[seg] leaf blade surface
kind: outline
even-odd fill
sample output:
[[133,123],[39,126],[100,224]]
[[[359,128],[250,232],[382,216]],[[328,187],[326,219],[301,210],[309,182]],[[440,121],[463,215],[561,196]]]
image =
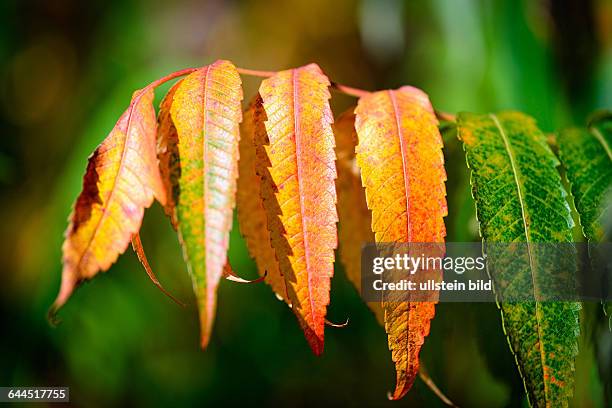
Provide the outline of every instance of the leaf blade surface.
[[160,134],[158,143],[161,165],[165,183],[171,192],[166,212],[170,214],[179,236],[185,261],[192,280],[198,305],[201,330],[201,344],[204,349],[209,341],[216,311],[217,288],[227,261],[227,252],[235,202],[239,136],[239,126],[242,116],[241,106],[242,94],[241,79],[234,65],[230,61],[219,60],[188,75],[173,87],[164,101],[160,113]]
[[[366,192],[366,201],[372,213],[372,228],[377,243],[443,243],[446,232],[443,218],[447,215],[445,184],[446,176],[442,151],[442,141],[433,109],[426,94],[416,88],[403,87],[397,90],[381,91],[361,97],[355,111],[356,117],[355,125],[359,142],[356,151],[357,163],[361,171],[361,179]],[[390,399],[400,399],[408,392],[418,374],[420,349],[430,329],[430,322],[435,314],[435,302],[405,302],[391,294],[383,302],[385,326],[397,375],[395,391],[389,395]]]
[[545,137],[530,117],[516,112],[503,112],[498,114],[483,115],[463,113],[458,116],[458,136],[463,141],[469,167],[471,171],[472,193],[475,200],[483,243],[504,243],[521,242],[527,244],[527,256],[512,260],[515,264],[514,272],[508,269],[503,273],[509,276],[491,276],[500,281],[525,280],[533,295],[533,301],[499,303],[503,324],[511,350],[514,354],[530,401],[535,406],[566,406],[572,393],[574,365],[578,344],[580,304],[573,302],[542,302],[537,300],[551,278],[538,275],[539,267],[546,260],[540,259],[534,243],[571,243],[572,220],[561,179],[556,169],[559,163],[547,145]]
[[280,72],[261,82],[260,91],[266,116],[265,125],[267,137],[257,145],[259,172],[263,177],[264,206],[267,212],[272,245],[276,252],[281,271],[285,278],[288,298],[309,343],[315,355],[323,352],[325,315],[329,301],[330,280],[333,274],[334,249],[337,245],[337,223],[335,182],[336,174],[333,132],[331,126],[333,119],[329,102],[329,80],[315,63],[299,68]]
[[74,205],[62,250],[63,258],[62,284],[57,298],[52,307],[53,312],[65,303],[77,285],[84,280],[91,279],[101,271],[106,271],[127,248],[133,235],[137,233],[140,228],[145,208],[150,206],[155,198],[165,204],[166,195],[159,172],[155,152],[155,138],[156,128],[155,111],[152,104],[154,90],[146,88],[135,92],[130,106],[122,115],[110,133],[89,158],[87,169],[83,181],[83,188]]

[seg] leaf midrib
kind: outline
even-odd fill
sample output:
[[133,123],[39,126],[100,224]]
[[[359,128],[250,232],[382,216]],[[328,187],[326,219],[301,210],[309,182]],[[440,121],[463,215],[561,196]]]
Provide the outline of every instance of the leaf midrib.
[[[410,216],[410,201],[409,197],[410,193],[410,189],[408,173],[408,167],[406,161],[406,149],[404,141],[400,118],[400,115],[394,91],[390,90],[389,89],[388,94],[392,104],[396,128],[399,141],[402,163],[402,174],[404,182],[406,205],[407,242],[410,243],[412,240],[412,232]],[[410,312],[410,307],[408,306],[405,312],[407,315],[407,327],[412,327],[411,322],[412,315]],[[408,332],[405,336],[405,344],[404,348],[410,351]],[[405,368],[406,372],[410,363],[409,358],[410,360],[411,355],[409,351],[406,357]]]
[[119,175],[122,171],[125,158],[128,150],[128,141],[130,134],[133,112],[136,106],[137,106],[145,92],[145,90],[141,91],[130,105],[129,110],[128,120],[125,133],[125,139],[122,153],[117,172],[114,178],[112,186],[108,197],[106,201],[106,205],[102,208],[102,213],[86,246],[84,251],[80,254],[78,262],[75,269],[80,269],[85,253],[87,252],[97,236],[102,220],[107,217],[109,204],[113,198],[116,190]]
[[[514,155],[507,136],[501,123],[496,114],[489,114],[498,130],[502,139],[509,158],[513,174],[517,189],[525,235],[529,259],[531,273],[530,275],[534,294],[534,298],[537,291],[536,282],[534,278],[534,263],[530,245],[529,225],[526,217],[527,213],[520,182],[522,175],[515,161]],[[536,308],[535,315],[537,326],[538,338],[541,364],[542,364],[544,389],[546,401],[548,399],[549,391],[544,371],[546,366],[546,359],[543,346],[543,337],[540,319],[540,303],[535,299],[535,304]]]
[[406,149],[403,137],[403,133],[401,125],[399,112],[394,91],[390,90],[388,92],[392,105],[396,128],[399,141],[402,161],[402,173],[404,181],[406,204],[407,232],[407,242],[412,242],[412,231],[410,219],[410,201],[409,197],[410,193],[410,189],[408,173],[408,167],[406,161]]
[[306,219],[304,211],[304,198],[302,180],[301,157],[302,159],[300,123],[298,116],[299,105],[298,100],[298,69],[293,69],[291,72],[293,104],[293,110],[294,128],[296,151],[296,165],[298,188],[298,192],[300,203],[301,229],[302,229],[303,243],[305,255],[304,258],[306,266],[310,309],[311,322],[313,325],[313,329],[316,328],[315,315],[315,308],[312,290],[312,284],[311,280],[312,276],[309,259],[310,255],[308,237],[306,232],[305,221]]
[[589,129],[598,142],[601,144],[607,154],[609,159],[612,161],[612,151],[610,147],[606,141],[598,128],[592,125]]
[[[208,230],[206,227],[206,220],[208,213],[208,201],[207,180],[209,168],[208,163],[208,147],[207,149],[208,135],[208,85],[211,69],[214,64],[210,64],[206,68],[205,76],[202,82],[203,90],[203,111],[202,140],[202,153],[203,163],[202,170],[203,172],[202,183],[203,212],[202,210],[204,234],[203,241],[204,250],[203,252],[204,260],[204,267],[207,274],[210,273],[208,266],[207,246],[208,242]],[[209,288],[208,279],[206,279],[206,287]]]

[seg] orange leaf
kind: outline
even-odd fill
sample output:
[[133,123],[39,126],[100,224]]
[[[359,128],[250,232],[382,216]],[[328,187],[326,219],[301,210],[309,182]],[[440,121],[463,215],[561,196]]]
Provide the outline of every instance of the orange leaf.
[[337,245],[337,230],[336,195],[334,181],[336,177],[334,139],[331,124],[333,120],[329,103],[329,81],[317,65],[311,64],[301,68],[283,71],[262,82],[260,91],[266,116],[265,127],[268,139],[257,141],[258,166],[257,170],[263,180],[262,192],[271,238],[287,288],[287,295],[313,352],[318,355],[323,351],[325,315],[329,301],[330,279],[333,274],[334,249]]
[[226,263],[236,190],[239,132],[239,124],[242,115],[241,110],[242,91],[240,76],[230,61],[217,61],[190,74],[172,88],[162,104],[160,115],[159,154],[163,177],[171,193],[166,208],[178,233],[186,263],[192,279],[199,309],[202,347],[206,347],[210,339],[216,307],[216,291]]
[[77,284],[96,275],[100,271],[106,271],[127,248],[133,235],[139,231],[145,209],[151,205],[155,196],[160,202],[165,203],[165,193],[159,173],[155,151],[155,136],[156,130],[155,111],[152,105],[153,89],[146,89],[135,92],[130,106],[121,117],[111,132],[90,157],[83,183],[83,189],[76,201],[63,246],[63,261],[62,282],[59,294],[51,309],[52,313],[65,304]]
[[[339,242],[339,254],[346,271],[347,276],[361,294],[361,251],[364,244],[374,242],[374,234],[371,229],[372,214],[367,206],[364,189],[361,184],[360,172],[355,159],[355,147],[357,143],[357,136],[354,126],[355,116],[352,108],[339,116],[333,126],[336,139],[337,166],[338,176],[337,183],[339,226],[338,232]],[[384,327],[383,310],[380,302],[368,302],[368,306],[372,311],[380,324]]]
[[272,288],[276,295],[283,300],[287,301],[287,293],[285,279],[280,271],[275,252],[271,244],[266,212],[263,205],[261,177],[256,173],[256,156],[255,139],[261,140],[267,138],[264,123],[265,113],[263,109],[261,97],[257,95],[246,110],[241,127],[241,138],[239,146],[240,153],[237,198],[238,219],[241,231],[245,239],[250,255],[255,259],[260,275],[267,273],[265,280]]
[[[438,130],[436,118],[427,96],[420,90],[410,87],[403,87],[397,90],[381,91],[360,98],[357,109],[355,125],[359,140],[356,152],[368,206],[372,211],[372,229],[375,234],[376,242],[437,243],[444,241],[445,229],[443,218],[447,213],[444,183],[446,176],[443,165],[442,140]],[[397,374],[396,388],[390,399],[398,399],[404,396],[411,387],[418,372],[419,363],[418,356],[425,337],[429,334],[431,320],[435,313],[435,302],[411,302],[383,301],[385,327]]]

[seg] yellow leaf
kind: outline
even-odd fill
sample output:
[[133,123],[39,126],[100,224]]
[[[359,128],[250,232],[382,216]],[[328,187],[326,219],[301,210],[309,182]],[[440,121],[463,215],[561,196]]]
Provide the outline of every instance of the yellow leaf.
[[313,351],[317,355],[323,352],[325,315],[329,301],[330,279],[333,274],[334,250],[337,245],[337,230],[336,195],[334,182],[336,175],[333,131],[331,127],[333,119],[329,103],[329,81],[317,65],[312,64],[300,68],[280,72],[261,83],[260,91],[266,116],[265,125],[267,140],[256,141],[258,158],[257,170],[263,181],[262,191],[272,243],[278,258],[281,271],[285,278],[288,298]]
[[[403,87],[397,90],[381,91],[361,97],[355,112],[356,116],[355,125],[359,141],[356,151],[368,207],[372,212],[372,229],[377,243],[444,243],[445,229],[443,217],[447,214],[445,183],[446,178],[442,150],[442,140],[437,127],[437,120],[426,94],[416,88]],[[430,322],[435,313],[435,302],[412,302],[398,301],[390,294],[383,301],[385,327],[397,373],[396,388],[389,398],[398,399],[404,396],[411,387],[418,372],[419,362],[418,355],[425,338],[429,334]]]
[[130,106],[121,117],[111,132],[90,157],[83,183],[83,189],[75,203],[63,248],[63,261],[62,282],[59,294],[51,309],[53,313],[66,302],[77,284],[96,275],[100,271],[106,271],[126,249],[133,235],[139,231],[145,209],[151,205],[155,198],[165,204],[165,192],[159,173],[155,151],[155,140],[156,128],[155,113],[152,103],[154,90],[146,88],[135,93]]

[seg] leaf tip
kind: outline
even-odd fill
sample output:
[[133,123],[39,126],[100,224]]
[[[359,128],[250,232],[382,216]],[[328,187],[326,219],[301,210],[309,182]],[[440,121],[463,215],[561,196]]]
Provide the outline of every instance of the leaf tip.
[[387,399],[391,401],[395,401],[399,400],[405,396],[408,390],[406,387],[402,387],[398,386],[393,393],[391,392],[387,392]]
[[200,342],[200,346],[202,350],[206,350],[209,344],[210,340],[210,335],[207,333],[202,333],[201,336]]
[[52,326],[56,326],[61,322],[57,317],[58,311],[64,306],[72,294],[77,283],[72,274],[66,272],[66,268],[64,268],[60,289],[58,294],[55,300],[49,309],[47,315],[47,319]]
[[307,341],[312,351],[315,356],[322,356],[324,349],[324,340],[322,335],[320,336],[313,331],[307,330],[309,329],[304,329],[306,336]]
[[212,333],[215,315],[216,307],[216,299],[213,293],[213,296],[207,296],[204,298],[199,300],[198,304],[199,308],[200,332],[200,345],[202,350],[206,350],[209,344]]
[[206,350],[210,342],[211,335],[212,331],[212,319],[207,315],[206,311],[200,311],[199,316],[200,314],[200,346],[202,350]]
[[411,373],[410,374],[398,371],[395,389],[393,392],[388,392],[387,396],[389,400],[396,401],[402,399],[408,392],[411,389],[417,374],[417,372]]
[[315,356],[320,356],[323,354],[324,346],[323,342],[318,340],[314,342],[312,342],[310,343],[311,347]]

